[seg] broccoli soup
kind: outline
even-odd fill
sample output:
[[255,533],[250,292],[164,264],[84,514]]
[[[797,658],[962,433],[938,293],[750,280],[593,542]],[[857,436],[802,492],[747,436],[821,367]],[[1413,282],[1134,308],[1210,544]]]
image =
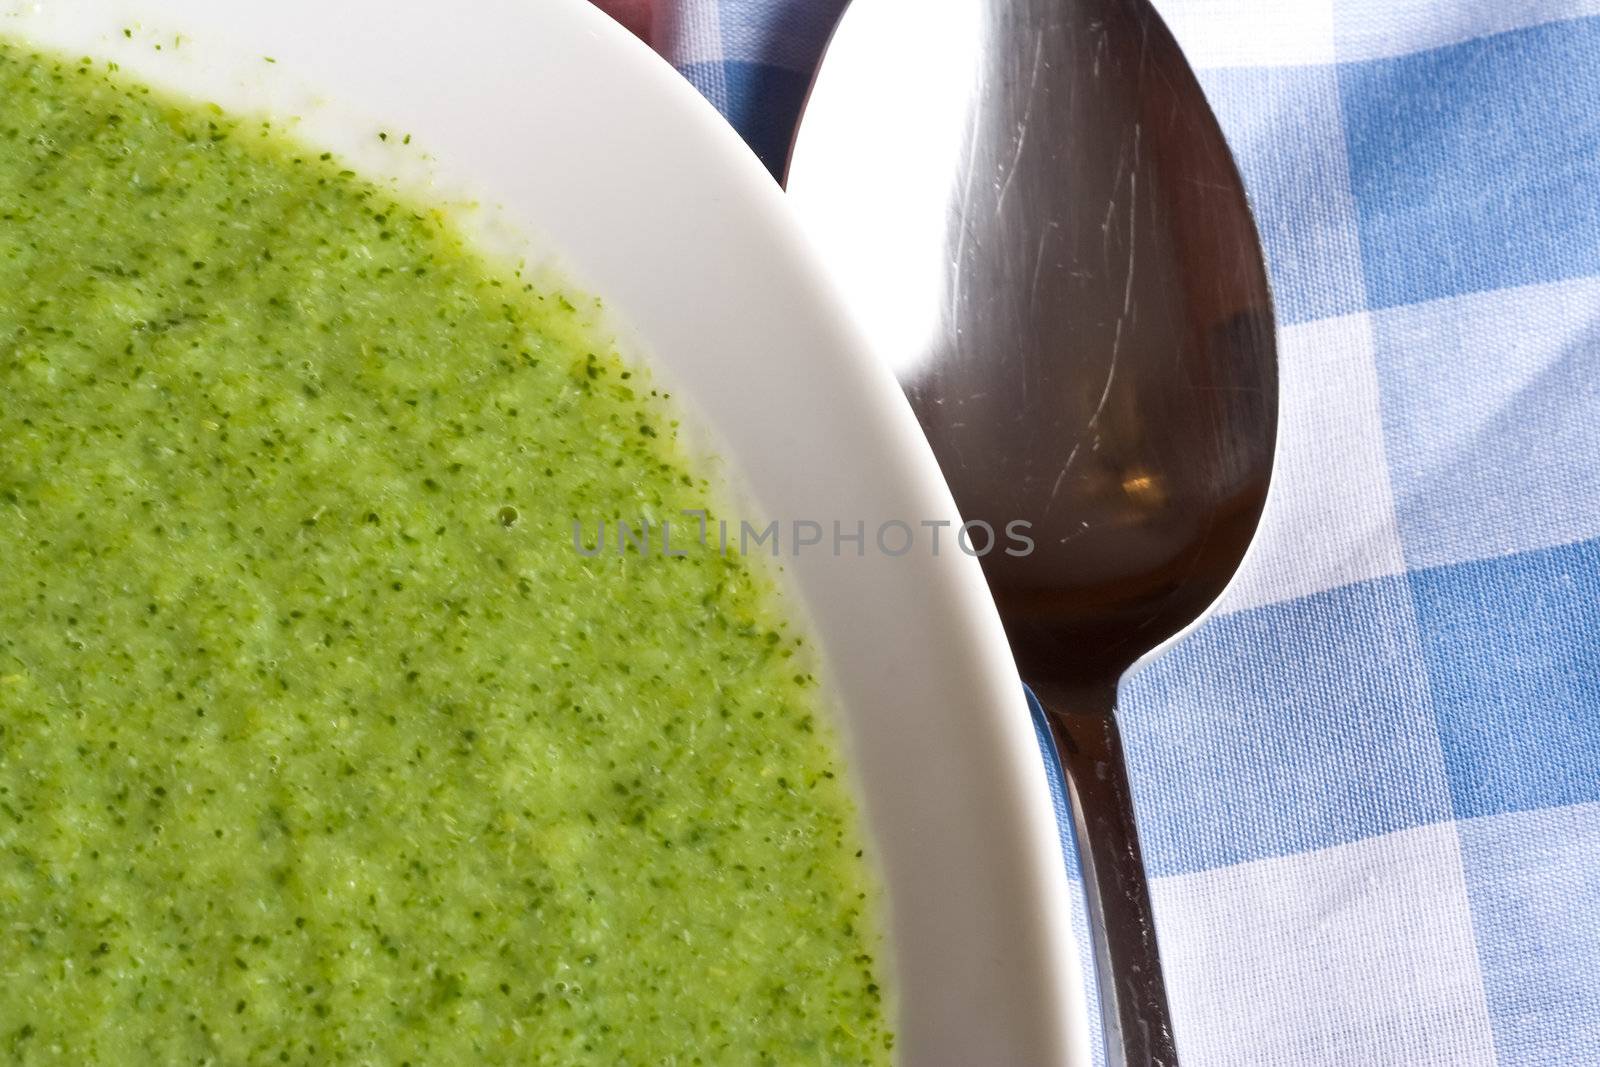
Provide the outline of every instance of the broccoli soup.
[[254,121],[156,94],[97,67],[4,45],[0,60],[0,1060],[23,1064],[878,1064],[890,1059],[873,885],[826,705],[808,668],[808,647],[759,562],[689,544],[685,556],[578,552],[572,523],[702,508],[714,488],[676,440],[673,403],[619,357],[595,324],[594,302],[548,291],[478,253],[451,220]]

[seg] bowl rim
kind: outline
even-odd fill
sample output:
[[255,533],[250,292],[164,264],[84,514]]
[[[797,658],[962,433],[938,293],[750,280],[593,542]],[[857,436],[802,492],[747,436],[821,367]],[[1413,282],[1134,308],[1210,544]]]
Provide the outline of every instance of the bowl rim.
[[[481,238],[510,244],[606,300],[626,353],[640,353],[680,391],[728,458],[736,481],[765,515],[878,524],[893,519],[960,524],[960,517],[908,405],[888,369],[872,355],[772,177],[706,99],[656,54],[584,0],[476,0],[470,20],[434,0],[282,0],[272,5],[216,5],[213,0],[74,0],[72,6],[3,2],[0,35],[113,62],[132,78],[241,111],[295,117],[294,136],[338,151],[358,169],[455,201],[473,195],[498,206],[475,220]],[[827,684],[838,702],[847,756],[886,893],[900,1062],[922,1064],[1087,1064],[1087,1020],[1055,818],[1027,705],[979,562],[947,545],[944,554],[785,557],[783,567],[823,648]],[[414,134],[418,150],[406,156],[373,135],[381,121]]]

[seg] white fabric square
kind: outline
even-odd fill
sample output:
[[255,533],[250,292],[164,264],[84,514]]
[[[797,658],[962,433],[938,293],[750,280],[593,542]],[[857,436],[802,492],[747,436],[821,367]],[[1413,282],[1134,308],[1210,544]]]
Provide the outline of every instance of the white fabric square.
[[1442,299],[1373,313],[1375,356],[1388,435],[1386,445],[1397,519],[1408,564],[1421,567],[1472,561],[1581,541],[1600,535],[1600,422],[1600,379],[1594,372],[1600,335],[1600,279],[1585,278]]
[[1492,1037],[1454,824],[1437,824],[1314,852],[1154,881],[1153,894],[1181,1061],[1188,1067],[1425,1067],[1469,1067],[1496,1062]]
[[1400,56],[1481,37],[1566,19],[1600,14],[1600,0],[1491,0],[1466,4],[1459,0],[1340,0],[1334,23],[1335,49],[1340,62]]
[[1280,433],[1273,482],[1257,540],[1218,609],[1227,612],[1285,600],[1366,579],[1402,573],[1405,569],[1386,464],[1370,316],[1358,314],[1282,328],[1279,337],[1280,373]]
[[1502,1064],[1579,1064],[1600,1062],[1600,1033],[1593,1022],[1600,1014],[1600,912],[1591,905],[1600,895],[1600,804],[1586,804],[1511,813],[1464,821],[1460,827],[1466,873],[1487,990]]
[[1273,0],[1268,4],[1258,0],[1156,0],[1156,6],[1195,69],[1244,67],[1314,65],[1332,62],[1335,57],[1333,42],[1334,18],[1332,0]]
[[1344,113],[1337,67],[1236,68],[1201,72],[1201,82],[1225,132],[1251,198],[1271,277],[1278,322],[1291,324],[1356,313],[1368,307]]

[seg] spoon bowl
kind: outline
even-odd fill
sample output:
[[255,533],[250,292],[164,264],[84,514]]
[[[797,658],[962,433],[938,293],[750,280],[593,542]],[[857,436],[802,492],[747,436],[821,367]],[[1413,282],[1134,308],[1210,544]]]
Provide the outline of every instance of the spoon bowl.
[[1041,700],[1063,760],[1083,854],[1110,1062],[1173,1065],[1177,1058],[1115,711],[1117,682],[1130,666],[1201,618],[1231,580],[1255,532],[1270,480],[1276,435],[1277,367],[1271,300],[1258,236],[1236,166],[1191,68],[1148,0],[977,0],[925,5],[906,0],[856,0],[839,25],[810,96],[788,168],[787,188],[877,351],[893,365],[967,522],[1027,532],[1032,551],[987,553],[983,564],[1020,672]]

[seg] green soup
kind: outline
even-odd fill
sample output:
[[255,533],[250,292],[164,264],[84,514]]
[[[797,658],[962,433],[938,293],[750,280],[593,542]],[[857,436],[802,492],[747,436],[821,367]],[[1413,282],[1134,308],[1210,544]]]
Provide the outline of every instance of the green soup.
[[854,810],[800,636],[784,623],[769,575],[711,548],[673,559],[575,552],[571,524],[703,507],[710,488],[676,444],[670,405],[595,332],[592,304],[541,291],[475,253],[449,222],[262,126],[171,101],[91,68],[0,45],[0,1061],[25,1064],[879,1064],[889,1059],[870,886]]

